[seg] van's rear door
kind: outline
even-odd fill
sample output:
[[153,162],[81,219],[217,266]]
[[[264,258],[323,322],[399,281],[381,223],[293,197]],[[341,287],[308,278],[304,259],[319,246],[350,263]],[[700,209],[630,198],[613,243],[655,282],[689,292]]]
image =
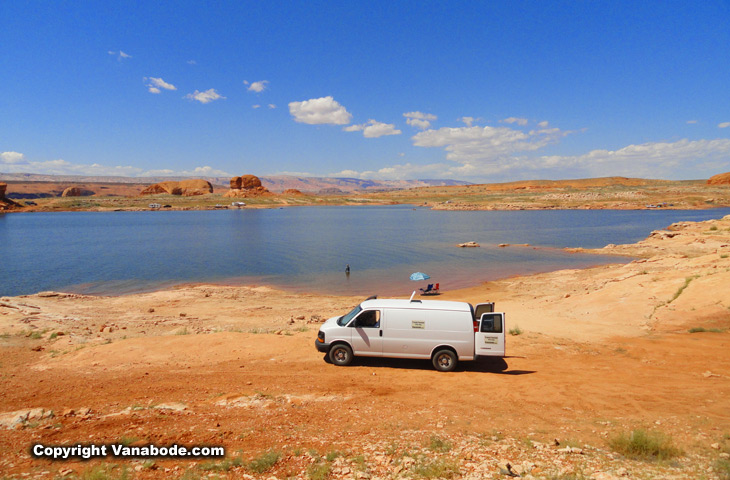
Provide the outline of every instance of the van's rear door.
[[475,353],[479,356],[496,356],[503,357],[505,354],[505,317],[504,313],[483,313],[480,318],[477,332],[475,334]]
[[487,303],[482,303],[475,305],[474,310],[474,321],[479,321],[481,317],[484,313],[490,313],[494,312],[494,302],[485,302]]

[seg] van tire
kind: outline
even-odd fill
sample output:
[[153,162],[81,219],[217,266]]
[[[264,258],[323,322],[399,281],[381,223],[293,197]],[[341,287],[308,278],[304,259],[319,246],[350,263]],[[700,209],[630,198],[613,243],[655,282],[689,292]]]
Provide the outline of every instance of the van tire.
[[433,356],[432,361],[434,368],[439,371],[446,372],[451,371],[455,369],[458,362],[457,356],[452,350],[446,349],[441,349],[436,352]]
[[330,350],[328,354],[329,358],[334,365],[341,366],[346,366],[351,363],[353,358],[353,354],[352,350],[348,345],[344,344],[335,344]]

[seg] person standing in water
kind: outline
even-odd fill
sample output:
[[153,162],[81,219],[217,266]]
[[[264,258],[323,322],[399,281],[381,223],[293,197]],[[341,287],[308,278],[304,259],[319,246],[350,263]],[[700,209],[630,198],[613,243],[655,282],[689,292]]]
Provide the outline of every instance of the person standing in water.
[[350,273],[350,265],[348,264],[346,264],[345,271],[346,275],[349,275]]

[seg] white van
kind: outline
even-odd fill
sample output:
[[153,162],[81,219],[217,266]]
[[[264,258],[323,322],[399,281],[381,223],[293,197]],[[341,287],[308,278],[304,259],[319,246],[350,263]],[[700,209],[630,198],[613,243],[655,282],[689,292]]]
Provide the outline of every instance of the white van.
[[343,316],[330,318],[320,328],[315,344],[318,351],[327,353],[329,360],[340,366],[348,365],[354,356],[430,359],[438,371],[452,371],[459,361],[475,360],[478,356],[504,357],[505,353],[505,313],[494,313],[494,303],[485,303],[474,306],[464,302],[421,300],[379,299],[371,297]]

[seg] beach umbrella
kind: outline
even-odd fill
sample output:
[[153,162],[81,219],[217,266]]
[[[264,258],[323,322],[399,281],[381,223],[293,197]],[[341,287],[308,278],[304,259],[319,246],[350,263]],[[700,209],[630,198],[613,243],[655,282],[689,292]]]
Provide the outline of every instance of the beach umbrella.
[[410,275],[410,280],[416,281],[425,280],[430,278],[430,276],[425,273],[421,272],[416,272]]

